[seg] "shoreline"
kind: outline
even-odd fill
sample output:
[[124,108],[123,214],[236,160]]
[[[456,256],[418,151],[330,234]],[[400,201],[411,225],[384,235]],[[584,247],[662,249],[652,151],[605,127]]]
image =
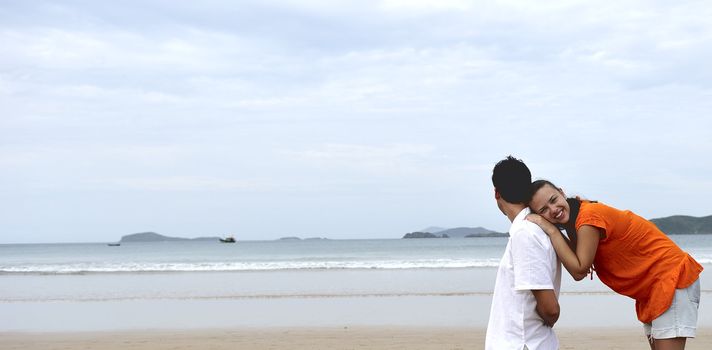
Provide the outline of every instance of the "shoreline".
[[[496,269],[472,269],[337,271],[270,272],[262,273],[207,273],[139,275],[27,276],[0,276],[3,291],[0,296],[0,313],[9,316],[0,319],[0,332],[18,332],[131,331],[151,329],[232,329],[276,327],[455,327],[484,328],[487,324]],[[577,282],[562,276],[561,317],[557,326],[586,329],[593,327],[637,327],[639,323],[635,316],[635,307],[632,299],[613,293],[598,280]],[[712,327],[712,314],[704,301],[700,305],[698,327]],[[706,300],[712,291],[704,286],[712,286],[712,276],[702,273],[702,300]]]
[[[412,327],[392,326],[370,327],[248,327],[232,329],[189,329],[79,332],[0,332],[0,348],[7,350],[51,350],[86,348],[102,350],[129,349],[139,350],[186,349],[208,349],[260,350],[265,349],[322,350],[363,348],[379,350],[409,349],[416,350],[457,349],[484,349],[485,328],[479,327]],[[555,329],[560,341],[560,349],[579,350],[608,349],[649,349],[641,327],[611,328],[580,327]],[[697,338],[688,340],[686,350],[712,349],[712,327],[699,328]]]

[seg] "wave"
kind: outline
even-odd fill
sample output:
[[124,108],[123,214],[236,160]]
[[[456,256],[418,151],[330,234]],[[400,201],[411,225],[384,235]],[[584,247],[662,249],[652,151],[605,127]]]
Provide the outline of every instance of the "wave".
[[[207,295],[201,296],[191,295],[177,296],[155,295],[125,296],[95,297],[56,297],[44,298],[40,297],[30,298],[23,297],[13,298],[0,298],[0,302],[9,303],[42,302],[115,302],[149,300],[192,300],[196,301],[207,300],[233,300],[256,299],[314,299],[318,298],[322,299],[339,298],[376,298],[399,297],[448,297],[491,296],[493,291],[433,291],[431,292],[364,292],[322,293],[296,293],[274,294],[245,294],[223,295]],[[616,293],[612,291],[561,291],[561,295],[581,296],[590,295],[615,295]],[[703,290],[702,293],[708,293],[712,291]]]
[[155,263],[113,263],[99,264],[93,263],[57,264],[6,266],[0,266],[0,274],[76,274],[99,273],[133,273],[186,272],[229,272],[254,271],[305,270],[387,269],[433,269],[498,267],[499,259],[477,260],[464,260],[434,259],[432,260],[393,261],[294,261],[272,262],[210,262],[188,263],[169,262]]
[[[440,269],[483,268],[494,268],[499,266],[499,259],[423,259],[402,261],[396,260],[381,260],[375,261],[363,260],[331,261],[319,260],[304,261],[300,260],[278,261],[232,262],[159,262],[73,263],[0,265],[0,275],[23,274],[58,275],[86,274],[137,273],[169,273],[192,272],[239,272],[262,271],[299,270],[372,270]],[[712,264],[712,257],[695,257],[699,263],[708,265]]]

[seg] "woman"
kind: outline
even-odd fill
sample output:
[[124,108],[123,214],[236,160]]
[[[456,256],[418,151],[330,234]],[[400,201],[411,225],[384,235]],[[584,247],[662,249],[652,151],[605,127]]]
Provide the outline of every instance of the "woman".
[[[622,211],[600,203],[565,197],[564,192],[547,180],[537,180],[532,185],[533,196],[530,205],[532,212],[527,218],[541,227],[549,236],[562,264],[577,281],[594,272],[602,282],[618,293],[635,299],[638,319],[643,323],[652,350],[684,349],[686,338],[695,336],[700,294],[698,277],[703,269],[693,258],[683,251],[651,222],[629,211]],[[555,225],[566,230],[569,237],[568,241]]]

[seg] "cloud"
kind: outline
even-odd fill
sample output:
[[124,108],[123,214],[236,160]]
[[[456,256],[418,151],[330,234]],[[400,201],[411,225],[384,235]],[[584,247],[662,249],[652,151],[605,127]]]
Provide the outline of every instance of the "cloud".
[[380,147],[363,145],[335,144],[329,144],[317,149],[295,152],[287,152],[285,153],[306,159],[321,161],[329,161],[334,160],[343,163],[352,163],[364,161],[390,162],[407,157],[422,157],[430,155],[433,150],[433,146],[425,144],[418,145],[402,144],[389,145]]
[[[331,202],[339,201],[343,214],[359,210],[346,197],[372,204],[375,213],[388,211],[378,205],[388,191],[394,208],[400,199],[423,196],[448,213],[461,211],[466,195],[487,197],[480,207],[479,199],[466,200],[483,216],[477,225],[499,224],[501,219],[489,199],[489,167],[499,158],[512,153],[537,166],[537,173],[603,198],[608,193],[645,197],[642,190],[654,191],[655,181],[636,180],[661,167],[672,185],[692,208],[699,194],[689,189],[709,187],[697,174],[710,172],[704,168],[685,168],[690,159],[704,159],[712,149],[709,142],[712,72],[708,63],[712,58],[712,7],[697,1],[662,2],[514,1],[243,1],[238,5],[228,1],[209,0],[203,2],[139,1],[132,2],[56,1],[13,2],[0,4],[0,106],[0,164],[6,169],[0,189],[8,198],[23,199],[29,194],[39,195],[25,207],[2,208],[21,219],[69,199],[47,193],[120,189],[134,194],[148,191],[158,202],[173,192],[190,197],[205,192],[217,203],[241,201],[245,208],[260,198],[266,208],[288,196],[292,203],[313,203],[306,211],[324,213]],[[678,213],[678,207],[661,204],[656,210]]]
[[463,0],[444,0],[440,1],[432,0],[384,0],[379,3],[379,8],[387,12],[395,12],[399,13],[406,12],[425,14],[432,14],[433,12],[452,11],[460,11],[469,10],[473,8],[475,4],[471,1]]
[[17,67],[28,66],[43,69],[70,70],[119,69],[146,72],[153,70],[167,74],[171,71],[178,70],[184,72],[213,72],[228,69],[233,70],[237,68],[253,69],[255,65],[262,65],[253,55],[255,46],[237,36],[208,31],[184,28],[170,36],[158,35],[148,35],[127,30],[105,28],[99,31],[70,30],[61,28],[51,28],[39,27],[27,31],[7,30],[0,31],[0,38],[8,53],[1,59],[4,65]]
[[265,185],[256,182],[237,179],[193,176],[166,176],[168,177],[138,178],[110,178],[95,182],[96,185],[116,187],[123,189],[150,191],[182,192],[186,191],[197,192],[205,191],[209,192],[224,191],[253,191],[265,189]]

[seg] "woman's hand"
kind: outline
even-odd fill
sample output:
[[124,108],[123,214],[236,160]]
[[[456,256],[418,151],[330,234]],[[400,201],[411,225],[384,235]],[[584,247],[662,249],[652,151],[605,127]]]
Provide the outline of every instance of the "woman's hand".
[[538,214],[531,213],[526,216],[526,220],[527,220],[536,224],[546,233],[550,236],[560,232],[558,228]]
[[534,213],[530,213],[526,216],[526,220],[530,221],[540,226],[542,221],[545,221],[541,215]]

